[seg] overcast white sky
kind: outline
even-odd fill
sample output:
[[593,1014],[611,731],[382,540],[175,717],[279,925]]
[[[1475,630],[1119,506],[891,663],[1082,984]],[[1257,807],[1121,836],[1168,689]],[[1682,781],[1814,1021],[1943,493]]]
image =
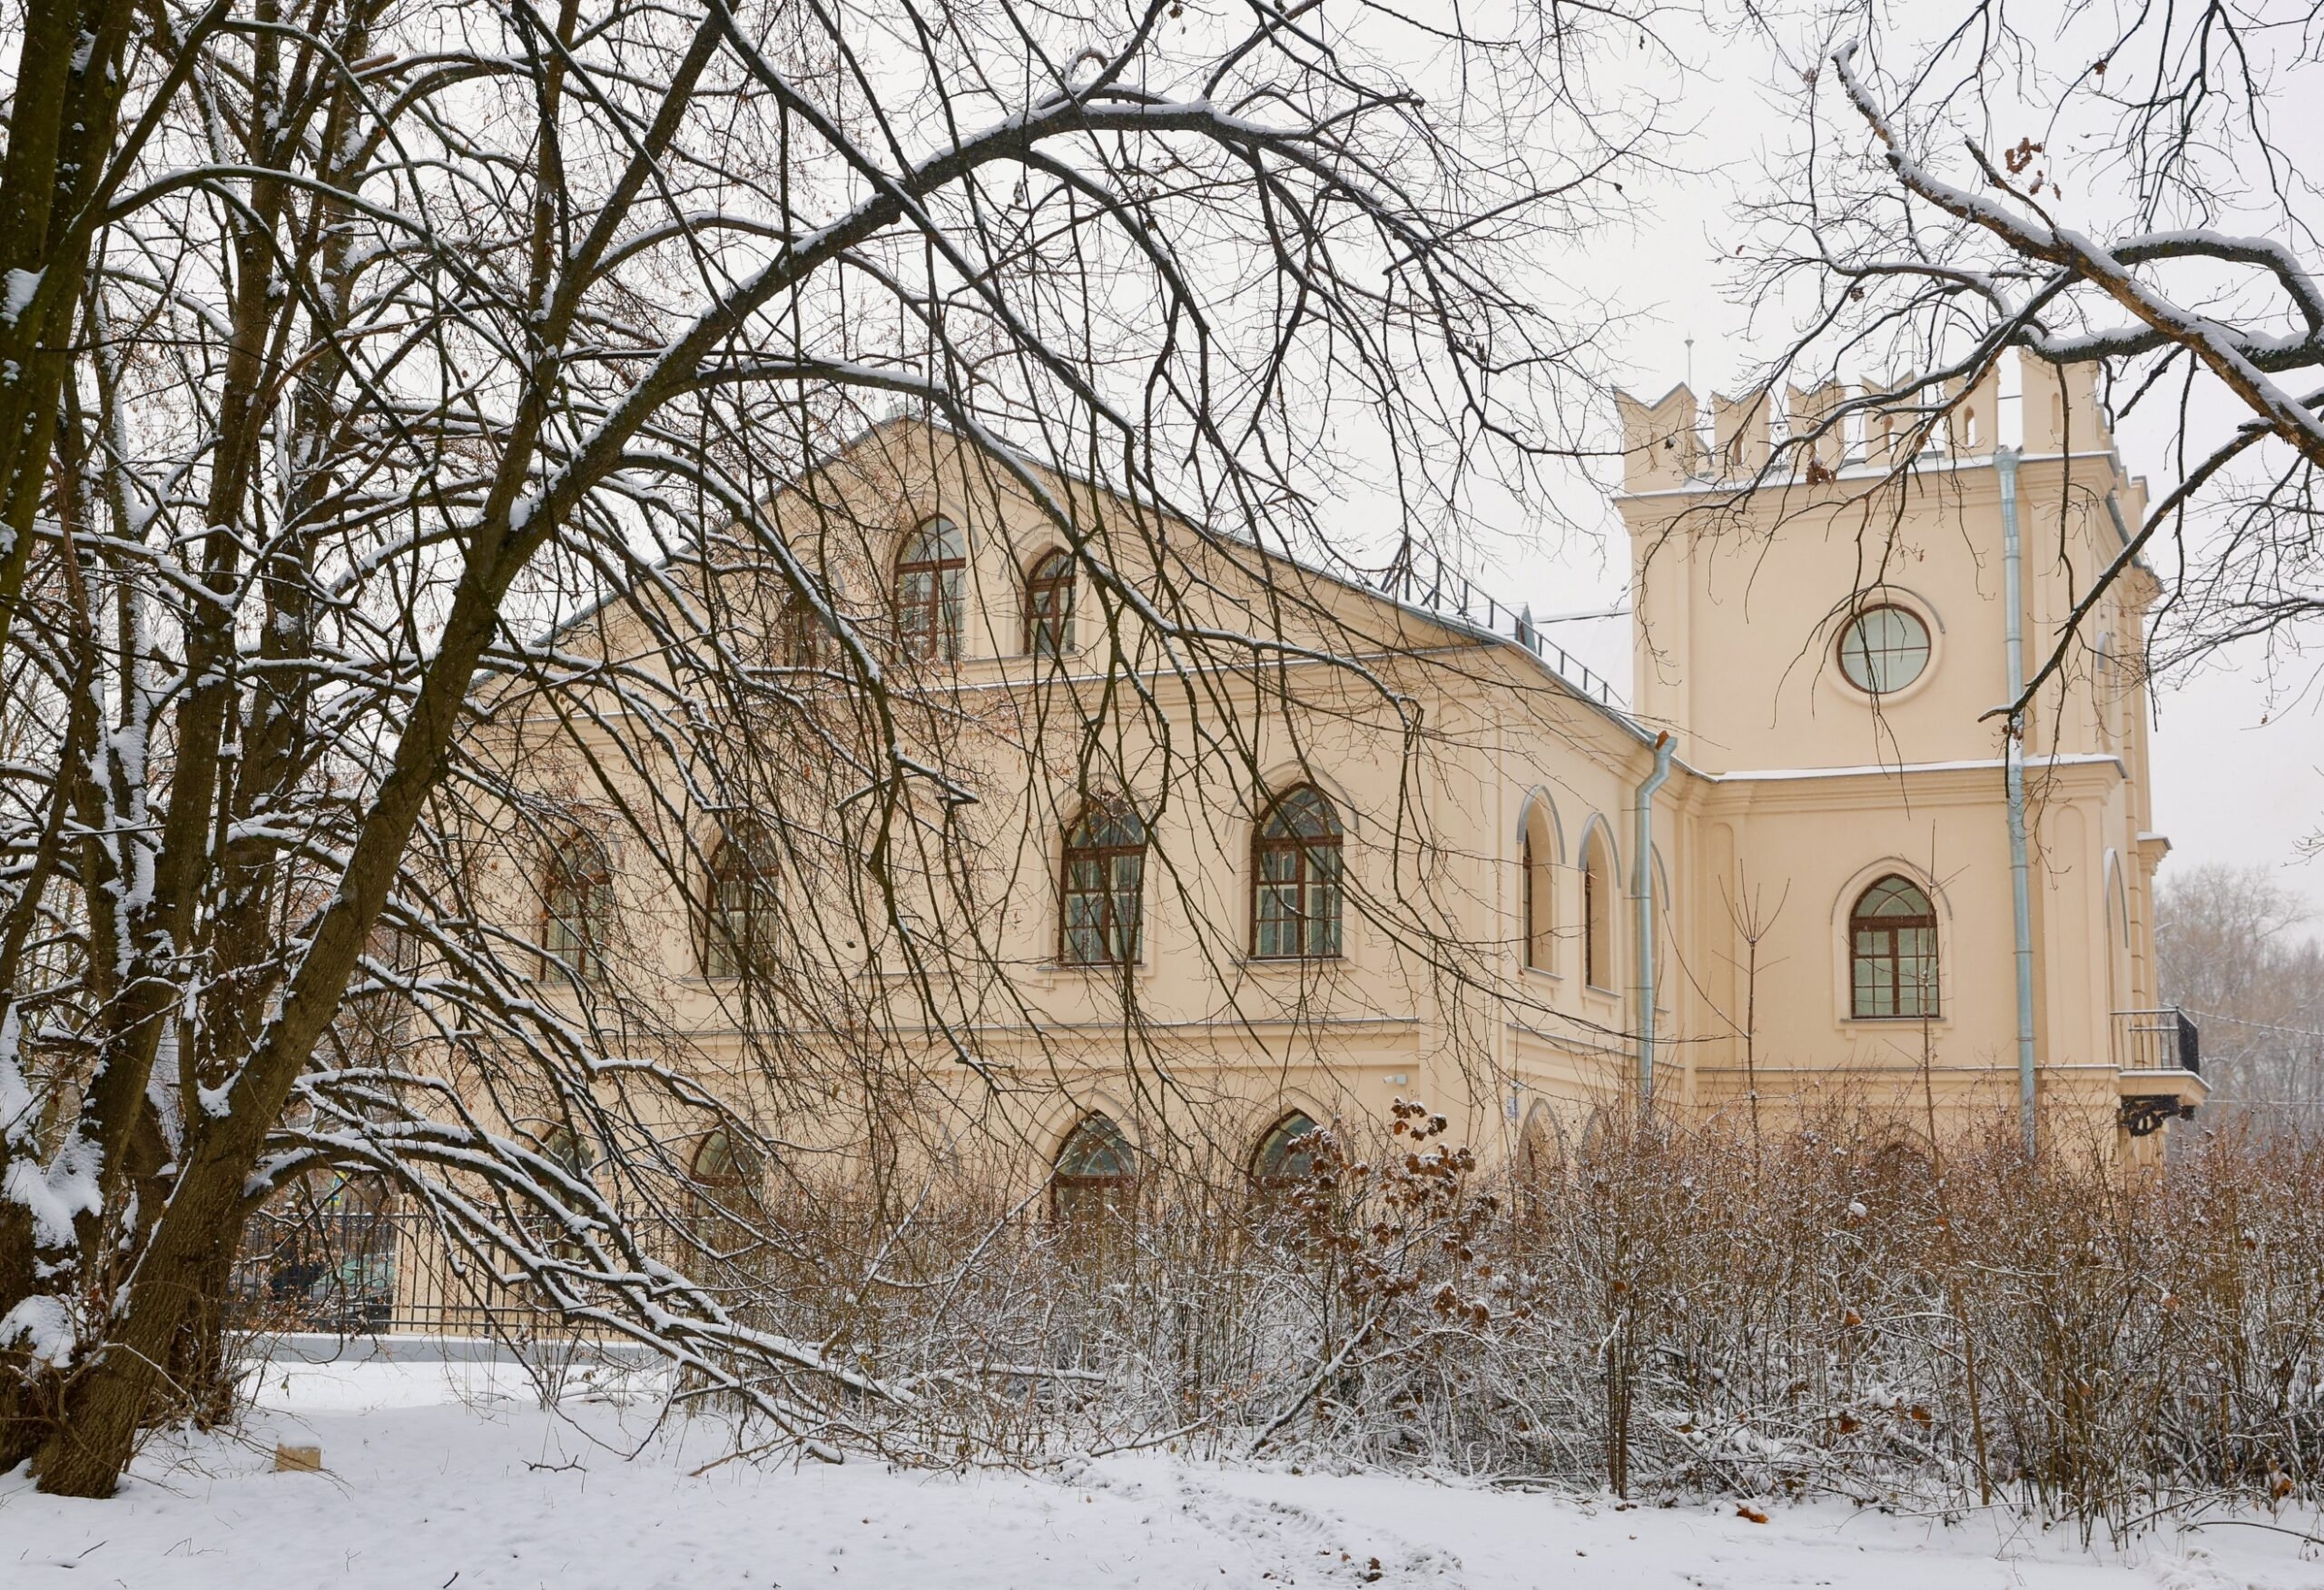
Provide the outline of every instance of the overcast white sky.
[[[1771,324],[1755,331],[1721,295],[1718,252],[1735,234],[1726,207],[1736,184],[1752,179],[1761,149],[1784,133],[1764,57],[1728,48],[1688,102],[1700,129],[1682,149],[1680,163],[1696,174],[1654,184],[1654,211],[1630,237],[1601,239],[1573,264],[1575,285],[1649,315],[1628,327],[1611,350],[1631,390],[1652,398],[1686,375],[1690,354],[1696,390],[1739,388],[1743,368],[1774,349],[1785,328]],[[2324,864],[2300,861],[2299,842],[2324,825],[2324,713],[2309,670],[2270,679],[2258,650],[2220,658],[2195,676],[2162,681],[2157,690],[2153,779],[2157,825],[2172,840],[2174,866],[2213,860],[2275,867],[2324,922]],[[1620,599],[1620,528],[1608,511],[1598,546],[1577,541],[1513,563],[1512,597],[1542,614],[1584,609]],[[1594,667],[1626,684],[1630,671],[1627,623],[1619,620],[1561,626],[1551,633]],[[2133,425],[2118,439],[2130,471],[2147,474],[2160,460],[2164,437]],[[2297,120],[2324,124],[2324,116],[2294,113]]]

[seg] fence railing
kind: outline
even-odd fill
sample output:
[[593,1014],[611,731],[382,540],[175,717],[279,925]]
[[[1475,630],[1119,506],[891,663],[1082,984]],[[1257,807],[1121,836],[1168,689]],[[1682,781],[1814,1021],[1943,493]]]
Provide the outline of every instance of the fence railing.
[[[529,1280],[503,1279],[494,1269],[448,1249],[432,1221],[412,1211],[374,1211],[326,1207],[301,1211],[262,1211],[249,1221],[234,1273],[232,1302],[236,1328],[251,1331],[364,1335],[498,1336],[523,1338],[572,1334],[562,1315]],[[694,1274],[705,1270],[701,1245],[665,1220],[631,1224],[653,1257]]]
[[1432,558],[1425,571],[1410,559],[1395,564],[1377,583],[1376,588],[1393,599],[1522,645],[1582,694],[1617,709],[1623,705],[1611,685],[1549,638],[1526,609],[1511,610],[1464,577]]
[[2181,1010],[2170,1008],[2112,1012],[2114,1064],[2122,1071],[2180,1071],[2201,1073],[2200,1029]]

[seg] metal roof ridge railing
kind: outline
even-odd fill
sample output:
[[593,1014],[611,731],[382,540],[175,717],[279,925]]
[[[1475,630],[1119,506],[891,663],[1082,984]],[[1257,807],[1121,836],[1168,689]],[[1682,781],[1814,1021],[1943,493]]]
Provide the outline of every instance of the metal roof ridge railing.
[[1441,559],[1431,558],[1433,568],[1425,576],[1409,558],[1397,560],[1380,578],[1375,588],[1381,594],[1439,617],[1452,619],[1501,639],[1510,640],[1526,648],[1580,693],[1612,709],[1625,710],[1623,702],[1610,683],[1547,637],[1532,618],[1529,607],[1512,612],[1489,593],[1479,590],[1466,576],[1446,569]]

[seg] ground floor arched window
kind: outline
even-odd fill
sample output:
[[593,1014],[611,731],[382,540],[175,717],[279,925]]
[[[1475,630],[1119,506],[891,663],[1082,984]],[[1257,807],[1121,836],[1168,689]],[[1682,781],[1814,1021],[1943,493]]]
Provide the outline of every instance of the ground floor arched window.
[[1055,1160],[1051,1187],[1053,1213],[1062,1222],[1128,1213],[1135,1193],[1136,1167],[1133,1151],[1115,1121],[1100,1111],[1086,1115],[1068,1136]]

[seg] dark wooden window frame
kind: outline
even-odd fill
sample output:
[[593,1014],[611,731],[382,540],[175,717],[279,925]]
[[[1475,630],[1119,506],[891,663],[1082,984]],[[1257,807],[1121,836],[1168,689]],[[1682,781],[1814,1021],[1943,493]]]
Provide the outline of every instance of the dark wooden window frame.
[[[748,851],[731,835],[721,838],[712,854],[707,881],[701,966],[705,979],[728,979],[739,976],[763,937],[768,908],[765,894],[773,877],[773,870],[763,855],[753,865]],[[729,896],[739,890],[739,898]]]
[[[697,1238],[710,1235],[718,1224],[763,1213],[764,1167],[755,1149],[738,1142],[723,1128],[714,1128],[698,1140],[688,1170],[688,1211]],[[723,1157],[724,1165],[714,1164],[714,1157]]]
[[546,962],[576,976],[589,976],[603,961],[615,905],[609,857],[605,846],[591,835],[576,830],[553,844],[546,857],[541,888],[543,925],[541,943]]
[[1024,579],[1024,624],[1023,649],[1027,655],[1059,658],[1071,649],[1076,572],[1071,554],[1062,548],[1053,548],[1040,554],[1029,565]]
[[[1866,887],[1850,908],[1847,930],[1848,998],[1851,1019],[1875,1021],[1920,1021],[1939,1019],[1942,1009],[1937,920],[1932,897],[1921,884],[1899,874],[1887,874]],[[1866,904],[1890,884],[1900,884],[1918,897],[1922,908],[1916,912],[1873,914]],[[1867,1003],[1876,1004],[1880,973],[1884,971],[1891,1010],[1867,1009]],[[1858,972],[1866,964],[1876,969],[1873,989],[1867,990]],[[1907,933],[1921,934],[1918,949],[1908,948],[1901,936]],[[1905,1009],[1907,986],[1919,993],[1913,1009]]]
[[[1312,1164],[1312,1148],[1305,1151],[1309,1164],[1295,1169],[1285,1168],[1302,1151],[1297,1145],[1319,1130],[1318,1123],[1303,1110],[1295,1109],[1285,1111],[1263,1132],[1254,1149],[1248,1170],[1253,1184],[1264,1190],[1282,1187],[1304,1176]],[[1304,1123],[1304,1129],[1294,1130],[1297,1123]]]
[[[1118,966],[1137,963],[1142,954],[1144,870],[1151,836],[1141,818],[1123,805],[1092,804],[1066,832],[1061,854],[1058,953],[1060,963],[1079,966]],[[1095,902],[1097,922],[1077,921],[1078,902]],[[1128,922],[1122,920],[1125,895],[1128,901]]]
[[[1336,959],[1344,953],[1344,830],[1331,798],[1312,784],[1300,784],[1275,795],[1255,829],[1250,897],[1252,953],[1255,960],[1312,961]],[[1303,834],[1292,826],[1291,808],[1310,800],[1328,828],[1323,834]],[[1287,914],[1269,912],[1268,905],[1287,894],[1295,903]]]
[[[1102,1111],[1092,1111],[1080,1117],[1060,1145],[1053,1167],[1049,1199],[1052,1218],[1062,1222],[1097,1212],[1129,1213],[1134,1210],[1137,1181],[1135,1151],[1115,1121]],[[1073,1167],[1091,1163],[1100,1153],[1116,1159],[1120,1169],[1089,1172]]]
[[[921,522],[906,539],[896,567],[893,588],[899,645],[905,657],[924,660],[955,662],[961,657],[965,613],[966,542],[958,527],[940,516]],[[908,585],[916,578],[925,580],[925,590],[908,595]]]

